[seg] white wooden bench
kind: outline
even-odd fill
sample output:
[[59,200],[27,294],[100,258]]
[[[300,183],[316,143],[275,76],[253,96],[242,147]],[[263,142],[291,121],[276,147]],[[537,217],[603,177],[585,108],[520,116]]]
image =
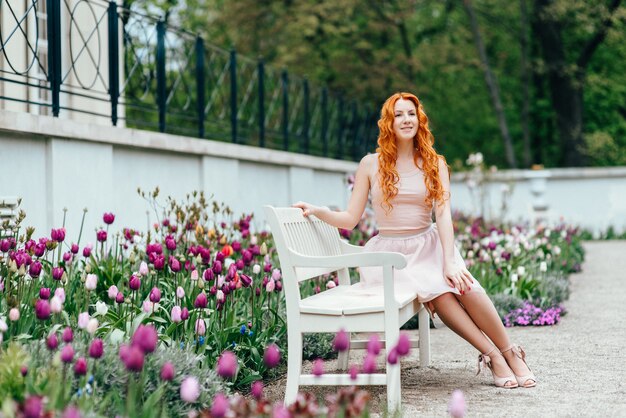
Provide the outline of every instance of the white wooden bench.
[[[389,413],[397,410],[401,404],[400,364],[392,365],[386,362],[386,373],[365,374],[361,372],[354,381],[347,373],[318,376],[302,373],[302,355],[303,333],[335,333],[342,328],[349,333],[360,332],[383,333],[384,346],[393,347],[399,339],[399,327],[419,312],[419,340],[412,341],[412,346],[419,346],[420,366],[428,366],[430,361],[429,320],[428,313],[414,294],[394,294],[393,270],[406,267],[406,259],[402,254],[391,252],[364,252],[362,247],[351,245],[341,239],[337,229],[314,217],[305,218],[299,208],[277,208],[265,206],[265,211],[277,249],[282,272],[286,303],[288,335],[288,366],[285,405],[294,402],[300,385],[386,385]],[[383,266],[383,284],[378,292],[372,292],[365,295],[350,284],[348,267]],[[300,294],[300,282],[331,272],[338,272],[339,286],[303,299]],[[338,365],[341,370],[347,370],[349,351],[339,354]],[[367,340],[351,340],[350,348],[366,348]]]

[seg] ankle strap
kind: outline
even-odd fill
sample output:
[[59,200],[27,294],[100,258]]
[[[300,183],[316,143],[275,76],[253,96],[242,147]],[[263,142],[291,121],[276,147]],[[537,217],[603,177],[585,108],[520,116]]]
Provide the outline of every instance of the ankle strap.
[[503,354],[507,351],[512,350],[515,346],[516,345],[512,344],[510,345],[505,348],[500,350],[500,353]]
[[481,355],[486,357],[490,356],[493,352],[497,350],[497,347],[494,345],[491,350],[486,353],[481,353]]

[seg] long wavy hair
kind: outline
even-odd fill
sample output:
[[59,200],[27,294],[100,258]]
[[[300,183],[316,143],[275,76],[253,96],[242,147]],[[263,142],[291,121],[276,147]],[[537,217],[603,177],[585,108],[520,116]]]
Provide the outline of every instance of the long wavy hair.
[[425,203],[430,206],[435,201],[440,202],[444,200],[444,191],[439,176],[439,157],[445,162],[444,157],[436,153],[433,147],[434,139],[428,125],[428,119],[418,98],[411,93],[402,92],[394,94],[386,100],[381,109],[381,116],[378,122],[379,132],[377,153],[379,165],[378,171],[379,181],[383,194],[382,206],[388,214],[393,209],[392,200],[398,193],[398,187],[399,175],[396,167],[397,151],[396,138],[393,128],[395,116],[394,108],[397,101],[401,99],[412,101],[416,107],[419,124],[418,129],[413,141],[415,151],[414,156],[415,165],[418,166],[418,159],[422,159],[422,166],[427,192]]

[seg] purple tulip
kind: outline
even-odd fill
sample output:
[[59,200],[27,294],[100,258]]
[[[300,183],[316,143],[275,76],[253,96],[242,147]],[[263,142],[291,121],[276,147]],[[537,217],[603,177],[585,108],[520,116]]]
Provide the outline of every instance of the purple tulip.
[[216,261],[220,261],[220,263],[223,263],[225,259],[225,254],[220,251],[218,251],[215,257]]
[[52,351],[56,350],[56,349],[58,346],[58,339],[56,335],[57,334],[51,334],[46,340],[46,345],[49,350]]
[[282,281],[279,280],[275,282],[275,291],[278,292],[282,291],[283,286],[282,285]]
[[200,292],[202,293],[199,293],[194,303],[195,308],[203,309],[207,307],[208,301],[207,296],[205,292]]
[[98,230],[96,234],[98,243],[99,242],[105,242],[107,239],[107,232],[104,230]]
[[169,237],[165,239],[165,243],[166,247],[169,251],[173,251],[175,250],[177,246],[176,241],[171,237]]
[[132,275],[129,281],[129,288],[132,290],[138,290],[141,286],[141,281],[139,277],[135,275]]
[[119,304],[123,303],[124,301],[124,296],[122,292],[118,292],[116,296],[115,301]]
[[41,299],[47,300],[50,298],[51,292],[50,288],[40,288],[39,295]]
[[221,418],[225,417],[229,409],[229,402],[227,397],[221,393],[217,393],[214,397],[213,402],[211,408],[211,416],[217,418]]
[[57,229],[52,229],[51,232],[51,239],[59,243],[63,242],[65,239],[65,235],[66,233],[65,228],[61,228]]
[[409,338],[407,334],[403,333],[401,333],[399,337],[398,342],[396,346],[396,350],[397,350],[399,356],[403,356],[408,355],[409,351],[410,351],[411,343]]
[[206,282],[212,281],[214,278],[214,273],[212,269],[206,269],[203,274],[203,277]]
[[29,269],[29,273],[31,277],[39,277],[40,274],[42,269],[42,265],[39,261],[35,261],[30,265]]
[[124,353],[121,346],[120,349],[120,354],[127,370],[133,372],[140,372],[143,368],[145,356],[143,351],[139,347],[135,346],[125,346]]
[[87,370],[87,362],[85,358],[83,357],[79,357],[81,358],[78,358],[74,366],[74,371],[76,376],[82,376],[86,374]]
[[22,365],[20,369],[20,374],[25,378],[28,373],[28,367],[26,365]]
[[88,258],[90,257],[92,249],[90,246],[85,246],[83,250],[83,257]]
[[74,242],[71,246],[71,250],[70,250],[72,254],[77,254],[79,251],[79,246],[76,244]]
[[281,356],[279,348],[276,344],[269,344],[265,350],[263,359],[265,364],[268,368],[273,368],[277,366],[280,362]]
[[97,338],[92,341],[92,342],[89,348],[89,356],[95,359],[98,359],[102,357],[103,353],[103,340],[98,338]]
[[169,265],[172,272],[179,272],[181,269],[181,265],[179,260],[174,257],[170,257],[169,261]]
[[350,345],[350,337],[348,333],[342,328],[335,336],[333,343],[333,349],[339,352],[342,352],[348,350]]
[[242,286],[246,288],[251,286],[253,281],[251,277],[247,275],[243,274],[241,274],[239,275]]
[[132,337],[131,341],[131,345],[139,347],[144,353],[151,353],[155,351],[158,341],[158,335],[156,330],[153,325],[140,325],[135,332]]
[[43,401],[42,397],[38,396],[30,396],[24,401],[23,408],[23,414],[24,418],[41,418],[43,411]]
[[175,374],[175,370],[173,365],[171,362],[168,362],[164,363],[161,369],[160,376],[161,380],[165,381],[169,381],[173,380]]
[[1,240],[0,241],[0,251],[5,253],[9,251],[10,247],[10,243],[9,240],[5,239]]
[[183,307],[181,313],[181,318],[183,321],[188,319],[189,317],[189,312],[187,307]]
[[161,298],[161,292],[157,287],[153,287],[151,291],[150,290],[149,298],[151,302],[156,303],[160,302]]
[[42,320],[46,320],[50,318],[51,310],[50,304],[47,300],[39,299],[38,299],[35,305],[35,312],[38,319]]
[[56,267],[52,269],[52,276],[54,280],[61,280],[62,277],[64,273],[64,269],[61,267]]
[[104,213],[103,216],[103,222],[108,225],[112,224],[113,223],[115,219],[115,215],[112,213]]
[[237,358],[233,352],[227,350],[223,352],[223,353],[218,360],[217,365],[217,372],[221,377],[226,378],[232,378],[236,375],[238,366]]
[[74,354],[74,350],[70,344],[66,344],[61,351],[61,353],[60,357],[62,362],[67,363],[71,363],[73,359]]
[[69,327],[67,327],[63,330],[62,335],[62,339],[65,343],[69,343],[73,341],[73,332],[71,328]]
[[43,256],[46,250],[46,245],[44,244],[37,244],[34,248],[34,255],[38,257],[39,257]]
[[[220,274],[222,271],[222,262],[216,259],[213,263],[213,265],[212,270],[214,274]],[[217,253],[220,254],[222,253]]]
[[231,246],[235,252],[240,252],[242,247],[240,242],[236,241],[234,241],[231,245]]
[[253,258],[253,256],[252,252],[248,250],[244,250],[242,254],[242,261],[247,265],[248,265],[252,262]]
[[73,256],[71,252],[65,252],[63,255],[63,259],[65,263],[69,263],[71,261]]

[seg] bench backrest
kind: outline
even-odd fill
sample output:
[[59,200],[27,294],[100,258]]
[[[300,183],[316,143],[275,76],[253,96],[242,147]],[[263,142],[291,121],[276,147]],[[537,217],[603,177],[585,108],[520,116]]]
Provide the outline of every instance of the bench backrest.
[[304,255],[315,256],[328,256],[341,254],[340,237],[338,229],[314,217],[305,218],[300,208],[277,208],[270,206],[265,206],[266,219],[268,220],[278,253],[281,269],[284,279],[283,283],[288,306],[290,301],[299,300],[299,282],[337,270],[330,268],[304,268],[292,265],[289,249]]

